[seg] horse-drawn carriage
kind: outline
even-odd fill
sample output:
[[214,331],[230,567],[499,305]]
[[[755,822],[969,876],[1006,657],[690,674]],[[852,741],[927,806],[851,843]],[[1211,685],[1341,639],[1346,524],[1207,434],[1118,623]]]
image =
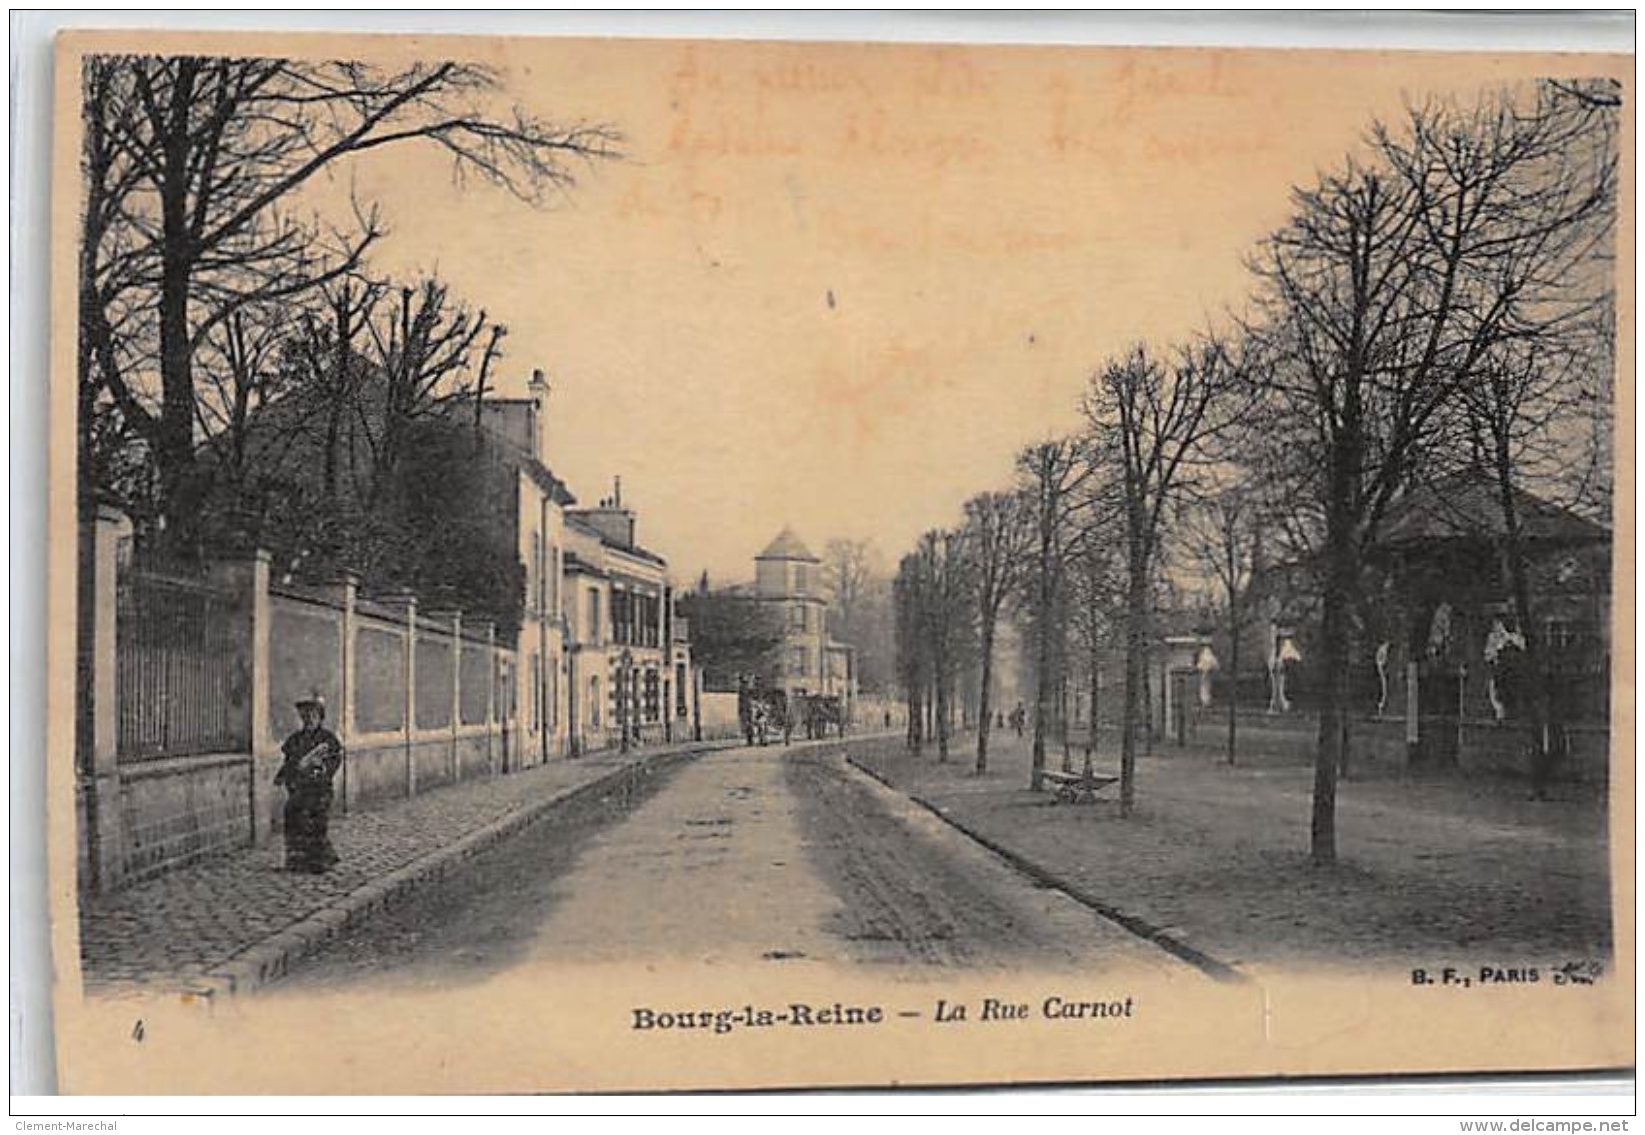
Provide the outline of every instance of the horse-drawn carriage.
[[739,723],[747,744],[763,746],[780,736],[783,744],[790,744],[796,727],[803,728],[808,739],[815,740],[827,737],[831,728],[840,738],[845,735],[847,722],[841,697],[828,695],[798,694],[790,698],[784,690],[766,687],[756,679],[740,681],[738,704]]
[[830,695],[804,695],[799,700],[802,704],[801,716],[804,723],[807,737],[812,740],[823,739],[832,728],[842,739],[846,731],[846,718],[842,698]]
[[792,739],[793,725],[786,691],[765,687],[757,681],[744,680],[739,682],[738,699],[738,713],[739,723],[747,744],[764,746],[779,735],[786,746]]

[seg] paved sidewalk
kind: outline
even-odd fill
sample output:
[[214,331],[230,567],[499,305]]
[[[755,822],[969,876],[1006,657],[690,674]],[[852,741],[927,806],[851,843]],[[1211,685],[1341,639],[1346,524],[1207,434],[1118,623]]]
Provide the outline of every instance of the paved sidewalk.
[[396,890],[417,885],[581,790],[623,780],[628,771],[672,754],[724,747],[727,743],[703,742],[553,761],[524,771],[441,788],[406,801],[334,817],[330,832],[342,862],[326,876],[285,873],[279,837],[264,845],[216,857],[83,903],[80,923],[82,974],[87,994],[147,996],[191,989],[202,994],[242,991],[283,972],[288,963],[325,936],[387,901]]

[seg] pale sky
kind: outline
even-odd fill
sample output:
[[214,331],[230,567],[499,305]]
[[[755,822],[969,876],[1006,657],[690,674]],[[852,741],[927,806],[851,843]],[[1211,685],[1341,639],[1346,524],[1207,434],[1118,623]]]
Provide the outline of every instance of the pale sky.
[[1399,115],[1403,96],[1475,90],[1515,75],[1594,73],[1593,59],[1417,54],[511,40],[462,41],[463,54],[502,66],[511,96],[542,117],[607,121],[626,134],[629,159],[591,169],[559,208],[537,211],[483,185],[458,189],[435,154],[384,156],[355,171],[357,191],[380,202],[393,233],[373,259],[379,271],[438,270],[457,294],[509,325],[504,391],[519,394],[533,366],[552,375],[550,465],[591,505],[620,474],[644,544],[667,556],[680,581],[706,568],[722,582],[751,575],[751,557],[786,523],[818,551],[831,536],[872,537],[891,564],[924,528],[955,522],[968,495],[1005,483],[1019,447],[1072,425],[1085,376],[1136,339],[1166,347],[1248,294],[1240,257],[1287,216],[1289,188],[1340,162],[1375,116]]

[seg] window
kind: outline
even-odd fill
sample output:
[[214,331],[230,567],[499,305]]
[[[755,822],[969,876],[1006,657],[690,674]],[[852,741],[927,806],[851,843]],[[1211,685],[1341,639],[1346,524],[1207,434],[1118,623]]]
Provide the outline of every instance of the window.
[[790,628],[794,630],[798,630],[802,631],[806,629],[806,619],[805,608],[801,605],[796,605],[790,609]]
[[616,644],[629,644],[633,643],[632,624],[633,614],[630,595],[624,590],[613,590],[611,598],[611,614],[613,634],[612,639]]
[[1585,637],[1585,627],[1574,621],[1559,619],[1548,619],[1545,624],[1545,644],[1551,650],[1557,652],[1569,651],[1582,644]]
[[678,717],[686,717],[688,713],[686,682],[686,667],[682,662],[675,666],[674,686],[675,690],[675,712]]
[[810,588],[810,575],[809,566],[804,564],[795,564],[794,589],[796,595],[808,595]]
[[600,592],[596,589],[591,589],[589,593],[588,612],[588,632],[586,637],[589,644],[598,645],[602,641],[601,628],[601,613]]
[[789,670],[795,674],[804,674],[806,670],[806,652],[805,647],[792,647],[789,653]]
[[659,643],[658,617],[660,609],[659,601],[655,596],[645,595],[634,595],[634,616],[636,623],[632,640],[637,645],[656,647]]
[[543,600],[543,590],[545,575],[542,535],[534,530],[531,537],[532,549],[527,585],[527,601],[534,609],[541,610],[545,608]]
[[541,669],[539,656],[534,653],[530,656],[531,664],[530,668],[532,689],[532,694],[528,700],[529,718],[527,725],[529,731],[536,732],[540,718],[541,704]]
[[644,687],[644,720],[649,723],[654,723],[658,721],[661,713],[660,680],[658,671],[654,669],[648,669],[645,674]]
[[545,612],[550,614],[557,613],[559,608],[559,584],[561,572],[561,562],[560,549],[556,546],[551,545],[547,561],[547,570],[543,588],[544,600],[542,605]]

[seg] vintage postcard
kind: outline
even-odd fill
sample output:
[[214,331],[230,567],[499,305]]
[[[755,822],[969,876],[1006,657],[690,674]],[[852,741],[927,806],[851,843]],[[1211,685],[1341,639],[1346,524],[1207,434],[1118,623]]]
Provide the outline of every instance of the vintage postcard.
[[51,347],[50,857],[60,1082],[67,1093],[421,1094],[1066,1083],[1628,1069],[1634,1064],[1633,58],[1615,55],[122,32],[69,32],[57,42]]

